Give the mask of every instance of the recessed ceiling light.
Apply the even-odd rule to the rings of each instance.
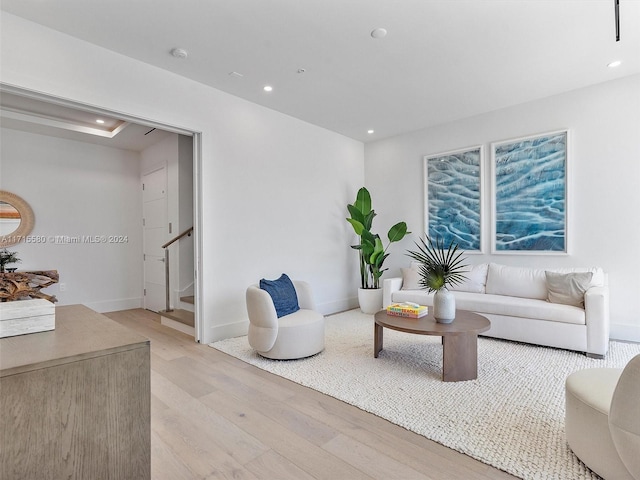
[[[372,129],[370,129],[366,132],[369,134],[373,134],[374,132],[374,130]]]
[[[181,48],[173,48],[170,53],[175,57],[178,58],[184,59],[188,57],[188,52],[185,50]]]
[[[382,38],[386,36],[387,34],[387,30],[384,28],[377,28],[371,31],[371,37],[376,38]]]
[[[607,65],[608,67],[613,68],[618,67],[623,62],[619,61],[613,61]]]
[[[96,122],[96,123],[103,124],[105,123],[105,121],[101,119],[97,119]]]
[[[269,85],[265,85],[267,86],[264,86],[263,90],[266,92],[272,92],[273,88],[273,87]]]

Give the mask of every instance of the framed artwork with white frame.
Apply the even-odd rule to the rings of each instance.
[[[525,254],[564,255],[568,254],[568,184],[569,130],[562,130],[498,142],[491,144],[491,166],[492,254]]]
[[[441,240],[447,248],[453,240],[465,253],[483,253],[482,188],[484,181],[484,147],[481,145],[425,156],[424,157],[425,235],[434,241]]]

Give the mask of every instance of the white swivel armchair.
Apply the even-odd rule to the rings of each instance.
[[[588,467],[606,480],[640,480],[640,355],[636,355],[623,369],[607,368],[596,368],[581,370],[573,373],[566,379],[566,401],[565,426],[567,441],[571,449]]]
[[[248,333],[248,339],[250,346],[258,352],[261,356],[272,359],[296,359],[311,356],[321,352],[324,348],[325,329],[324,316],[315,310],[315,306],[310,285],[304,281],[292,280],[298,299],[299,311],[278,318],[274,304],[269,293],[256,285],[249,286],[246,292],[246,303],[250,323]]]

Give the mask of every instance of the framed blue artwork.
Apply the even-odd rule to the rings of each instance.
[[[482,253],[482,203],[483,165],[484,150],[482,145],[463,149],[425,156],[424,161],[425,234],[434,241],[441,239],[447,247],[452,240],[467,253]]]
[[[568,130],[564,130],[496,143],[492,144],[492,254],[567,254],[567,197]]]

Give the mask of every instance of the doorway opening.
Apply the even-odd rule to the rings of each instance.
[[[200,341],[203,329],[200,319],[202,300],[200,281],[198,273],[201,269],[200,212],[201,206],[199,173],[201,162],[201,133],[152,120],[120,113],[0,83],[0,107],[2,114],[2,127],[12,129],[27,131],[32,128],[32,133],[95,144],[119,149],[141,151],[133,145],[141,138],[149,143],[153,137],[166,139],[168,134],[180,138],[181,146],[187,145],[192,157],[190,176],[188,180],[184,170],[181,179],[183,183],[189,183],[189,201],[183,201],[183,205],[189,205],[189,211],[185,221],[190,221],[193,231],[189,240],[191,244],[191,264],[187,271],[192,278],[190,295],[178,295],[178,302],[183,297],[192,304],[193,320],[193,334],[196,341]],[[98,116],[107,119],[116,119],[111,132],[100,131],[96,128],[86,126],[88,114],[94,118]],[[140,231],[137,235],[141,240],[128,248],[139,248],[141,263],[145,261]],[[145,285],[140,284],[140,307],[146,307]],[[170,227],[173,235],[182,226],[179,221],[172,220]],[[57,110],[64,111],[64,122],[54,120]],[[174,254],[174,261],[185,263],[183,253]],[[142,194],[140,194],[140,205],[134,207],[143,210]],[[39,105],[43,105],[44,113],[36,111]],[[31,119],[40,118],[40,123],[32,123]],[[165,188],[165,192],[173,186],[169,184]],[[144,172],[141,166],[139,171],[141,176]],[[130,290],[127,295],[136,296]],[[97,131],[87,134],[87,130]],[[152,148],[148,144],[142,148]],[[174,212],[177,216],[181,212]]]

